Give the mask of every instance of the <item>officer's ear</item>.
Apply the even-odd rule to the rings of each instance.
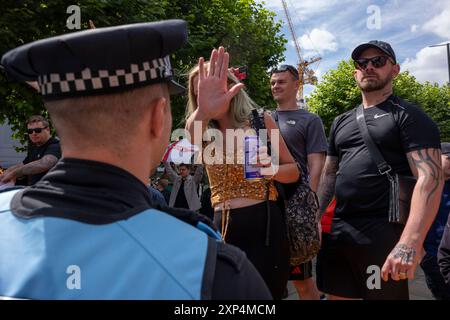
[[[150,133],[153,139],[158,139],[162,138],[164,131],[165,127],[167,124],[168,116],[166,108],[168,108],[168,102],[166,98],[162,97],[159,97],[154,99],[151,103],[150,110]]]

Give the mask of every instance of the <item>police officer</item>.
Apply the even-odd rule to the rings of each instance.
[[[77,32],[34,42],[14,49],[3,56],[1,62],[10,78],[22,81],[37,81],[53,123],[61,140],[63,159],[34,186],[0,192],[0,296],[31,299],[270,299],[270,293],[259,274],[239,249],[224,244],[208,220],[186,210],[152,209],[150,196],[146,187],[149,170],[159,164],[168,141],[171,129],[170,95],[184,89],[174,82],[169,55],[188,41],[186,23],[178,19],[160,22],[128,25]],[[229,62],[222,51],[217,64],[219,70]]]

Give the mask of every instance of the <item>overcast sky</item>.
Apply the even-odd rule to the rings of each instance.
[[[442,84],[448,81],[447,55],[445,46],[432,49],[427,46],[450,41],[450,0],[297,0],[286,0],[297,38],[304,58],[321,55],[322,61],[313,65],[316,75],[320,78],[327,70],[335,68],[340,61],[349,58],[353,48],[363,42],[376,39],[389,42],[395,51],[402,70],[408,70],[421,82],[428,81]],[[298,61],[286,20],[281,0],[255,0],[260,3],[265,2],[264,6],[277,14],[277,19],[283,22],[282,32],[290,42],[285,53],[286,63],[296,65]],[[305,86],[306,95],[313,90],[313,86]]]

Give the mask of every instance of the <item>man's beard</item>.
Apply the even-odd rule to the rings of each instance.
[[[388,74],[385,79],[381,79],[379,78],[375,80],[363,81],[358,82],[358,85],[362,92],[371,92],[380,90],[384,88],[392,79]]]

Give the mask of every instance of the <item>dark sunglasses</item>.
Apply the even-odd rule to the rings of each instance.
[[[364,58],[360,59],[354,60],[354,66],[358,69],[362,70],[366,69],[370,61],[374,68],[380,68],[385,66],[387,62],[387,61],[391,59],[387,56],[376,56],[371,58],[365,59]]]
[[[295,79],[299,79],[299,75],[297,69],[290,65],[282,65],[276,69],[272,70],[271,74],[283,72],[287,71],[291,73],[295,78]]]
[[[29,134],[33,134],[33,132],[37,133],[41,133],[42,131],[43,130],[47,128],[48,127],[45,127],[41,128],[37,128],[31,129],[27,129],[27,133]]]

